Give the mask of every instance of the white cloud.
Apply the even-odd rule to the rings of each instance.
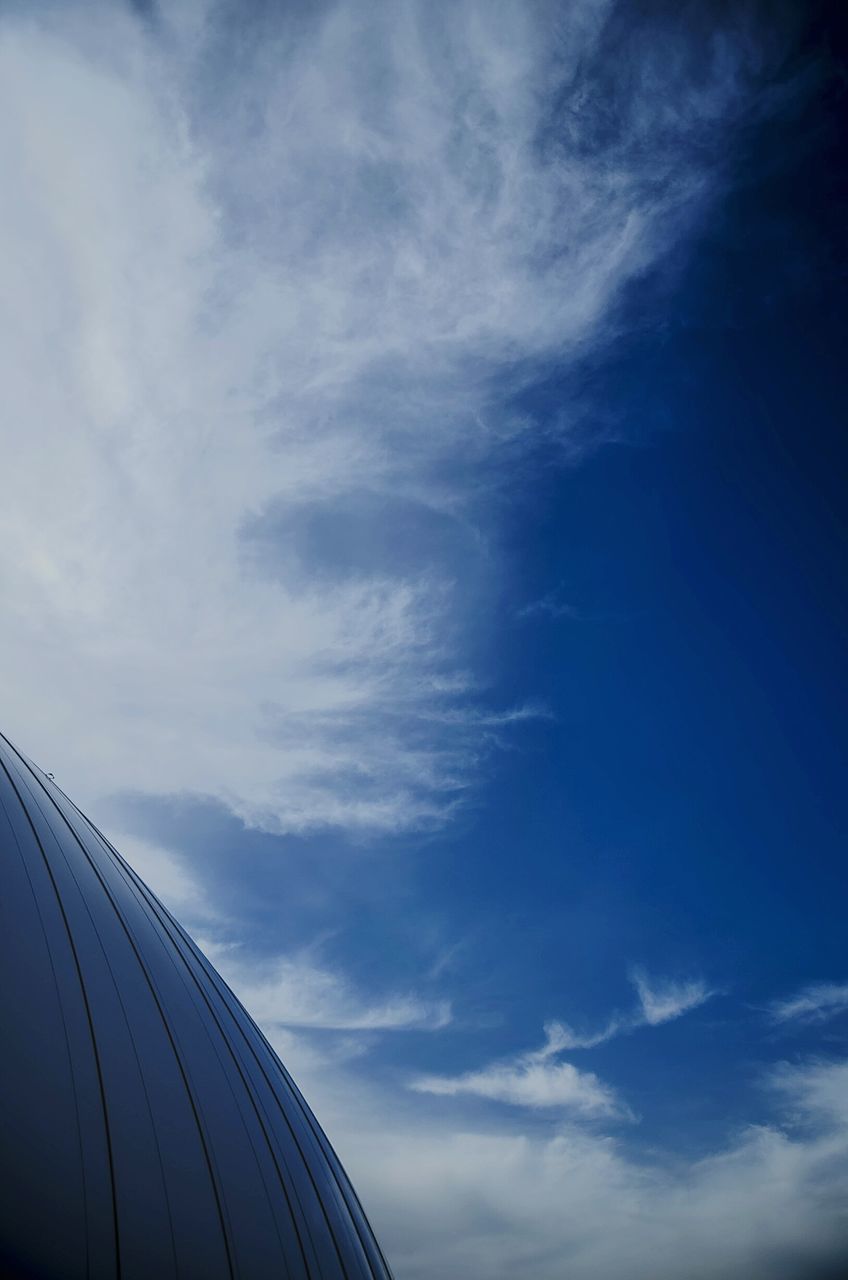
[[[579,620],[581,616],[580,611],[564,599],[561,586],[557,586],[543,596],[528,603],[518,611],[516,616],[520,619],[532,618],[541,615],[547,615],[554,619],[567,618],[571,620]]]
[[[280,832],[327,825],[384,832],[441,821],[461,798],[494,725],[467,710],[476,682],[463,641],[465,621],[486,607],[488,510],[479,466],[534,425],[509,409],[509,396],[546,360],[568,361],[603,336],[620,289],[662,254],[708,189],[701,163],[712,131],[740,101],[748,53],[719,39],[700,49],[697,93],[688,82],[682,34],[635,42],[626,75],[607,85],[595,56],[608,5],[451,4],[331,5],[295,13],[271,5],[253,28],[242,6],[177,3],[146,24],[112,3],[5,7],[0,22],[0,156],[7,195],[0,214],[6,320],[0,360],[4,457],[10,477],[0,514],[4,622],[0,642],[5,728],[88,807],[106,792],[191,792],[216,798],[247,822]]]
[[[198,943],[255,1019],[267,1028],[289,1027],[363,1032],[414,1029],[439,1030],[451,1022],[450,1002],[425,1000],[411,994],[392,994],[377,1002],[364,998],[344,976],[319,964],[306,951],[290,956],[276,956],[263,960],[248,956],[240,946],[203,936]]]
[[[840,1131],[848,1132],[848,1062],[811,1061],[800,1066],[783,1063],[773,1071],[769,1080],[771,1087],[783,1095],[787,1105],[794,1109],[794,1113],[819,1126],[833,1126]]]
[[[542,1048],[504,1062],[494,1063],[483,1069],[455,1076],[425,1075],[412,1080],[410,1086],[414,1091],[444,1096],[472,1095],[523,1107],[540,1108],[561,1108],[586,1116],[617,1114],[622,1110],[613,1091],[591,1072],[582,1071],[568,1063],[558,1063],[551,1060],[566,1046],[561,1041],[559,1025],[552,1024],[545,1028],[546,1040]]]
[[[563,1052],[593,1048],[619,1035],[647,1026],[653,1027],[677,1018],[704,1003],[713,994],[702,980],[651,982],[642,970],[635,970],[631,978],[638,992],[639,1008],[635,1013],[613,1016],[599,1031],[582,1033],[559,1021],[547,1022],[544,1027],[545,1039],[541,1047],[506,1061],[493,1063],[481,1070],[471,1071],[455,1076],[425,1075],[411,1081],[410,1086],[414,1091],[445,1096],[474,1095],[515,1105],[537,1108],[559,1107],[587,1115],[623,1115],[628,1114],[613,1090],[592,1073],[579,1070],[571,1064],[552,1061]]]
[[[544,1025],[549,1044],[556,1045],[558,1051],[593,1048],[611,1039],[615,1036],[640,1024],[624,1018],[616,1016],[611,1019],[599,1030],[594,1032],[582,1033],[561,1022],[552,1022]]]
[[[412,1081],[413,1090],[444,1096],[471,1095],[515,1105],[536,1108],[565,1108],[587,1115],[608,1114],[617,1110],[614,1093],[592,1073],[583,1071],[568,1063],[553,1064],[521,1062],[514,1065],[493,1065],[481,1071],[469,1072],[456,1077],[424,1076]]]
[[[552,1134],[497,1125],[467,1118],[450,1127],[443,1117],[409,1111],[410,1101],[372,1090],[349,1073],[319,1072],[306,1079],[307,1090],[356,1184],[396,1273],[412,1280],[451,1275],[503,1280],[518,1274],[528,1280],[604,1280],[623,1274],[631,1280],[694,1280],[786,1280],[843,1275],[848,1249],[844,1208],[848,1194],[848,1064],[822,1063],[781,1069],[767,1084],[778,1110],[771,1124],[747,1128],[705,1157],[685,1157],[681,1151],[668,1163],[655,1150],[646,1157],[597,1131],[566,1126]]]
[[[621,1034],[626,1034],[648,1026],[653,1027],[678,1018],[703,1004],[715,994],[702,979],[649,979],[644,970],[636,968],[631,974],[631,981],[637,990],[638,1008],[628,1013],[616,1013],[597,1031],[581,1032],[560,1021],[553,1021],[545,1025],[546,1045],[541,1052],[546,1055],[560,1051],[593,1048]]]
[[[795,1021],[805,1023],[822,1022],[848,1011],[848,983],[838,983],[829,982],[811,984],[783,1000],[774,1002],[769,1009],[773,1020],[780,1023]]]
[[[314,1034],[302,1029],[295,1031],[275,1023],[268,1023],[263,1029],[266,1037],[297,1082],[308,1081],[329,1069],[337,1070],[364,1056],[373,1048],[374,1036],[369,1032],[338,1033],[331,1036],[319,1032]]]
[[[636,969],[631,976],[636,988],[641,1008],[641,1019],[646,1025],[655,1026],[677,1018],[702,1004],[714,994],[701,979],[652,981],[642,969]]]

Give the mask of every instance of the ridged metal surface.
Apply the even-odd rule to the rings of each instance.
[[[271,1280],[391,1280],[389,1271],[344,1171],[304,1100],[261,1032],[202,953],[119,854],[56,786],[0,735],[0,1031],[0,1270],[4,1275],[53,1280]]]

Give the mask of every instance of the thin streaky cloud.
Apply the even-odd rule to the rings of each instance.
[[[594,1048],[618,1036],[646,1027],[655,1027],[680,1017],[704,1003],[713,993],[702,980],[677,981],[668,979],[650,981],[641,969],[630,975],[638,994],[639,1008],[628,1014],[612,1016],[602,1028],[594,1032],[582,1033],[559,1021],[550,1021],[544,1025],[544,1043],[538,1048],[479,1069],[452,1076],[429,1074],[412,1079],[409,1086],[413,1091],[444,1096],[472,1095],[521,1107],[542,1108],[560,1107],[581,1115],[627,1115],[627,1109],[614,1091],[594,1074],[557,1060],[563,1053]]]
[[[637,1009],[612,1015],[600,1029],[593,1031],[578,1031],[559,1020],[545,1024],[546,1044],[539,1053],[545,1056],[561,1051],[593,1048],[620,1035],[631,1033],[641,1028],[657,1026],[676,1019],[699,1007],[715,994],[702,979],[649,979],[644,970],[637,968],[631,972],[630,979],[637,991],[638,1003]]]
[[[777,1023],[820,1023],[836,1017],[848,1011],[848,983],[823,982],[811,984],[801,989],[791,996],[774,1002],[769,1008],[770,1017]]]
[[[240,946],[226,943],[215,937],[201,937],[198,943],[255,1018],[267,1027],[362,1032],[381,1032],[417,1029],[435,1031],[446,1027],[453,1017],[448,1000],[427,1000],[410,993],[390,993],[379,999],[363,995],[344,975],[316,962],[309,952],[262,958],[251,956]]]
[[[631,978],[639,998],[642,1023],[651,1026],[656,1026],[675,1019],[687,1012],[698,1007],[715,994],[702,979],[678,980],[661,979],[653,980],[641,969],[634,969]]]
[[[638,1024],[631,1019],[616,1016],[609,1020],[600,1030],[593,1032],[578,1032],[563,1022],[553,1022],[545,1024],[545,1031],[547,1038],[547,1045],[541,1052],[547,1054],[569,1050],[593,1048],[626,1031],[632,1030]]]
[[[580,610],[563,599],[561,588],[554,588],[543,596],[530,602],[521,608],[516,615],[518,619],[522,620],[546,615],[554,619],[566,618],[576,621],[582,618]]]
[[[624,1111],[614,1091],[591,1072],[580,1070],[570,1063],[552,1061],[562,1050],[558,1026],[551,1024],[545,1028],[546,1040],[541,1049],[455,1076],[424,1075],[411,1080],[409,1087],[416,1092],[452,1097],[467,1095],[533,1109],[561,1109],[580,1116],[619,1115]]]

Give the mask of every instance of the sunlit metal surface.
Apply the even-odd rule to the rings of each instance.
[[[0,1269],[4,1275],[54,1280],[267,1279],[386,1280],[390,1275],[361,1207],[331,1147],[296,1087],[262,1034],[202,953],[112,846],[47,777],[0,736],[0,1027]]]

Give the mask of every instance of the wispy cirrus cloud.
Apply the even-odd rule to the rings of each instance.
[[[677,980],[673,979],[652,980],[643,969],[636,969],[631,976],[639,998],[641,1020],[645,1025],[656,1026],[675,1019],[698,1007],[715,994],[702,979]]]
[[[364,996],[346,977],[322,964],[309,952],[262,958],[247,955],[242,947],[213,938],[200,938],[198,943],[254,1017],[267,1028],[294,1028],[357,1032],[377,1032],[413,1029],[438,1030],[448,1025],[452,1016],[450,1003],[445,1000],[427,1000],[410,993],[391,993],[377,1000]]]
[[[548,1023],[545,1028],[548,1043],[559,1051],[593,1048],[619,1035],[629,1033],[644,1027],[653,1027],[674,1020],[699,1007],[715,994],[701,978],[680,979],[650,978],[642,968],[635,968],[629,975],[637,993],[638,1005],[635,1010],[613,1014],[599,1029],[592,1031],[579,1031],[560,1021]]]
[[[848,983],[823,982],[808,985],[790,996],[772,1003],[768,1011],[775,1023],[820,1023],[836,1017],[848,1011]]]
[[[637,969],[630,975],[638,993],[639,1007],[635,1012],[614,1015],[597,1031],[581,1032],[560,1021],[550,1021],[544,1025],[544,1043],[539,1049],[456,1076],[425,1075],[414,1079],[410,1085],[413,1090],[446,1096],[473,1095],[522,1106],[541,1108],[561,1107],[587,1115],[627,1113],[612,1089],[592,1073],[580,1070],[569,1063],[555,1061],[562,1053],[593,1048],[617,1036],[647,1026],[653,1027],[680,1017],[704,1003],[713,993],[702,980],[650,980],[643,970]]]
[[[558,586],[552,589],[543,596],[528,603],[517,612],[517,618],[521,620],[546,616],[556,620],[564,618],[572,620],[578,620],[582,617],[580,611],[563,597],[562,587]]]
[[[5,454],[15,475],[0,512],[4,616],[0,650],[6,728],[86,803],[110,791],[189,792],[214,798],[249,824],[287,833],[325,826],[384,833],[443,821],[461,801],[481,754],[516,713],[481,711],[468,625],[483,616],[498,569],[489,537],[499,458],[532,437],[535,426],[513,397],[555,359],[562,372],[608,336],[620,292],[674,244],[709,193],[716,144],[738,112],[759,56],[753,43],[716,34],[699,48],[696,86],[686,58],[694,37],[673,23],[658,41],[638,23],[624,55],[604,45],[611,4],[483,3],[245,7],[201,1],[163,6],[151,21],[100,0],[65,4],[5,5],[0,23],[0,156],[10,200],[0,210],[7,339],[0,354]]]
[[[555,1108],[589,1117],[620,1114],[622,1109],[614,1092],[593,1073],[576,1068],[571,1063],[554,1061],[564,1046],[556,1023],[545,1027],[546,1041],[540,1049],[457,1076],[424,1075],[410,1081],[410,1088],[417,1092],[446,1096],[469,1095],[522,1107],[539,1108]]]

